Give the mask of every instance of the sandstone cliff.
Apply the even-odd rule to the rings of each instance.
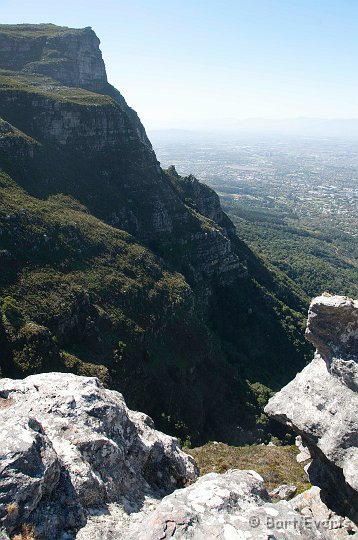
[[[87,28],[75,31],[66,27],[59,27],[51,24],[31,25],[0,25],[0,36],[1,68],[29,73],[36,73],[53,77],[67,86],[84,87],[94,90],[103,88],[107,81],[105,66],[99,48],[99,40],[91,28]]]

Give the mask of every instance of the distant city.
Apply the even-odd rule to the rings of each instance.
[[[312,138],[297,137],[257,136],[214,135],[196,134],[187,132],[153,131],[150,136],[159,160],[164,168],[174,163],[180,174],[185,175],[191,173],[214,188],[222,198],[224,204],[236,202],[247,207],[273,209],[293,216],[319,219],[353,236],[358,236],[358,146],[355,140]]]
[[[220,196],[223,207],[235,224],[238,236],[250,246],[256,254],[292,279],[309,298],[320,294],[324,291],[356,297],[358,292],[358,138],[328,138],[268,135],[208,134],[173,131],[149,133],[162,166],[175,165],[181,175],[193,174],[216,190]]]

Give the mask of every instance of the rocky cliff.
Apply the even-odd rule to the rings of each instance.
[[[0,25],[0,37],[1,69],[20,71],[24,73],[34,73],[52,77],[67,86],[82,87],[92,90],[101,90],[107,84],[106,70],[99,47],[99,40],[91,28],[87,28],[75,31],[69,28],[56,26],[51,24],[31,25]]]
[[[309,312],[307,328],[307,338],[316,346],[316,353],[313,361],[289,384],[270,400],[266,410],[269,415],[293,429],[301,436],[303,446],[306,450],[305,458],[311,460],[307,470],[312,483],[322,488],[322,498],[330,508],[358,523],[358,388],[357,384],[358,340],[358,303],[350,298],[336,296],[321,296],[312,301]]]
[[[130,406],[149,412],[163,429],[197,442],[214,438],[237,443],[269,436],[269,424],[255,425],[261,414],[258,391],[248,383],[259,382],[278,389],[303,366],[305,349],[300,331],[305,303],[286,276],[276,277],[235,235],[233,224],[222,211],[217,194],[193,177],[182,178],[173,170],[163,172],[137,115],[107,81],[98,38],[90,28],[79,30],[47,25],[0,25],[0,269],[1,349],[7,353],[0,356],[2,375],[16,377],[43,371],[73,371],[82,375],[96,375],[109,386],[124,392]]]

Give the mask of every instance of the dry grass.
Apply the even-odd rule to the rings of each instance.
[[[12,540],[36,540],[35,529],[35,527],[31,524],[23,524],[21,528],[21,533],[18,534],[12,537]]]
[[[254,470],[260,474],[263,478],[269,491],[282,484],[296,484],[299,493],[311,487],[309,483],[302,464],[297,463],[296,458],[298,451],[295,446],[255,446],[237,447],[231,446],[221,443],[209,443],[204,446],[192,449],[185,449],[185,451],[194,457],[199,467],[201,475],[211,472],[222,473],[230,469],[247,469]]]
[[[8,504],[7,503],[6,509],[8,514],[12,515],[18,511],[18,504],[16,502],[12,502]]]

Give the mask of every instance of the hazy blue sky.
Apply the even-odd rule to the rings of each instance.
[[[258,117],[277,118],[305,116],[310,117],[358,117],[358,0],[113,0],[62,0],[54,3],[49,0],[0,0],[1,23],[50,22],[73,27],[92,26],[99,36],[110,82],[119,88],[131,106],[135,108],[147,127],[194,127],[213,119]]]

